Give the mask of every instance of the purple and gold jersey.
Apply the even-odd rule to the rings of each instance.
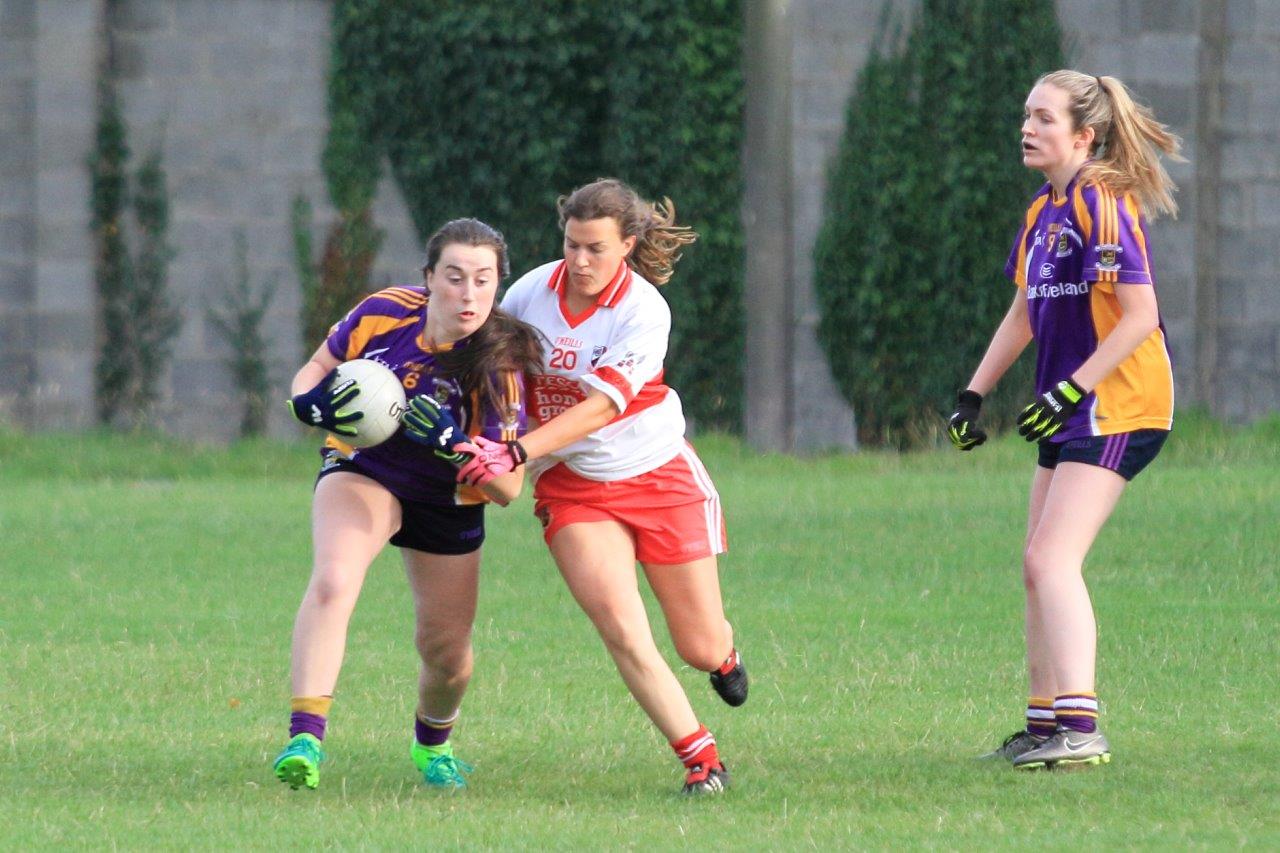
[[[427,393],[448,409],[467,436],[482,435],[494,441],[509,441],[523,434],[527,428],[522,376],[509,371],[497,377],[502,399],[502,411],[483,410],[477,393],[464,406],[463,391],[456,381],[441,374],[434,353],[466,345],[466,338],[449,345],[432,348],[424,338],[428,299],[424,287],[390,287],[368,296],[331,329],[325,343],[330,353],[342,362],[365,357],[389,367],[403,383],[407,397]],[[399,431],[384,443],[365,449],[355,449],[330,436],[325,447],[355,462],[364,472],[400,498],[437,504],[473,504],[487,501],[481,490],[455,483],[456,469]]]
[[[1041,395],[1075,372],[1093,353],[1122,317],[1116,287],[1154,286],[1143,217],[1132,194],[1117,195],[1093,181],[1080,186],[1073,178],[1062,199],[1054,199],[1051,185],[1046,183],[1032,200],[1006,265],[1005,274],[1025,291],[1031,329],[1037,344],[1036,393]],[[1109,435],[1143,429],[1171,429],[1174,391],[1170,356],[1162,320],[1157,329],[1084,399],[1068,425],[1050,440],[1058,443],[1085,436]]]

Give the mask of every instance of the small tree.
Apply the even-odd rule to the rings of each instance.
[[[270,385],[268,358],[270,343],[264,328],[266,315],[276,289],[276,280],[270,280],[257,290],[251,284],[246,240],[243,228],[235,233],[235,272],[232,283],[224,291],[220,304],[207,308],[206,313],[211,325],[226,345],[229,353],[225,362],[239,392],[242,410],[239,434],[243,439],[264,434],[267,428]]]
[[[312,255],[312,210],[306,196],[296,196],[291,216],[296,264],[302,290],[302,343],[305,358],[320,343],[329,327],[370,290],[371,272],[385,235],[374,223],[372,205],[379,176],[380,149],[370,140],[370,117],[356,108],[359,101],[351,90],[353,79],[334,70],[330,73],[329,90],[330,125],[322,160],[329,196],[338,211],[338,218],[329,228],[317,269]]]
[[[870,58],[850,98],[845,133],[830,176],[824,222],[815,250],[815,278],[822,315],[819,335],[843,395],[856,409],[862,441],[901,446],[931,442],[940,433],[941,413],[980,358],[990,336],[1015,292],[1001,272],[1021,214],[1040,178],[1020,165],[1016,141],[1023,100],[1037,76],[1062,64],[1061,36],[1050,0],[979,0],[966,4],[925,0],[909,37],[896,38],[885,18],[878,41],[885,48]],[[983,408],[989,422],[999,425],[1028,392],[1029,360],[1024,359],[1001,384],[1006,391]]]
[[[132,194],[129,187],[127,130],[112,88],[104,82],[99,89],[99,114],[94,149],[89,162],[91,181],[91,226],[96,246],[95,278],[99,299],[97,357],[95,367],[97,416],[101,423],[130,428],[143,424],[159,396],[159,381],[170,357],[172,342],[180,329],[181,316],[167,294],[168,267],[174,253],[167,240],[169,217],[166,178],[159,149],[149,154],[134,179]],[[125,212],[131,205],[137,242],[137,258],[131,257],[126,234],[128,222]]]

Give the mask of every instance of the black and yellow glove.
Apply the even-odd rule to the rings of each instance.
[[[983,396],[975,392],[967,389],[959,393],[956,410],[949,419],[947,433],[954,446],[961,451],[969,451],[987,441],[987,434],[977,423]]]
[[[1019,434],[1029,442],[1044,442],[1064,428],[1087,393],[1068,377],[1061,381],[1022,410],[1018,418]]]

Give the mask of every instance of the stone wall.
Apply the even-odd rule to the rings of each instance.
[[[1119,76],[1184,140],[1188,162],[1167,164],[1179,188],[1180,216],[1155,220],[1150,230],[1161,307],[1173,351],[1179,405],[1195,402],[1230,420],[1247,421],[1280,410],[1280,104],[1280,3],[1269,0],[1056,0],[1071,65],[1089,73]],[[757,448],[796,450],[851,443],[852,418],[834,391],[814,335],[818,316],[813,293],[812,248],[819,224],[826,172],[838,144],[848,96],[876,30],[882,3],[833,0],[748,0],[748,52],[771,48],[766,72],[749,73],[747,162],[748,308],[748,437]],[[919,3],[905,0],[893,4],[895,13],[910,13]],[[784,180],[776,172],[789,163]]]
[[[116,80],[137,164],[153,146],[160,146],[171,184],[173,260],[171,284],[185,317],[161,408],[161,424],[180,434],[225,439],[235,431],[226,347],[206,320],[206,309],[233,280],[233,235],[245,231],[253,282],[275,282],[270,359],[276,392],[282,399],[293,369],[316,342],[298,341],[299,288],[292,258],[289,210],[293,195],[304,192],[315,203],[317,247],[331,216],[319,163],[326,125],[324,97],[331,3],[323,0],[0,0],[0,417],[38,428],[86,426],[92,418],[95,317],[87,160],[92,149],[96,82],[104,66]],[[1183,215],[1153,223],[1152,238],[1161,302],[1174,351],[1180,401],[1199,400],[1222,416],[1245,421],[1280,408],[1280,3],[1266,0],[1056,0],[1077,68],[1120,76],[1185,140],[1189,163],[1172,165]],[[880,0],[746,0],[749,100],[744,211],[748,237],[748,437],[758,446],[789,450],[852,444],[854,416],[836,393],[815,338],[812,251],[821,213],[826,171],[839,139],[848,95],[870,45],[882,7]],[[415,281],[420,242],[393,186],[384,181],[374,215],[387,233],[374,284]],[[278,435],[292,431],[280,406],[271,425]],[[895,12],[910,14],[915,0],[894,0]]]
[[[179,434],[220,439],[232,437],[238,425],[234,386],[224,362],[229,350],[206,317],[235,277],[234,239],[238,230],[246,234],[251,281],[258,287],[274,282],[275,296],[269,316],[271,376],[275,395],[284,400],[293,371],[319,342],[299,341],[299,285],[293,259],[290,207],[295,194],[305,193],[314,203],[316,252],[335,213],[328,203],[319,161],[326,131],[325,78],[329,54],[330,3],[325,0],[138,0],[38,3],[32,0],[0,0],[4,50],[0,65],[0,107],[5,145],[0,170],[0,369],[0,397],[12,418],[36,427],[88,425],[93,415],[94,289],[88,215],[89,185],[86,165],[93,139],[95,83],[100,69],[108,67],[120,97],[135,169],[145,154],[159,146],[168,176],[171,206],[170,240],[177,252],[170,270],[170,288],[182,308],[183,321],[159,412],[161,426]],[[421,253],[407,211],[390,181],[383,181],[374,218],[387,231],[373,283],[416,283]],[[283,405],[273,409],[273,433],[293,434]]]

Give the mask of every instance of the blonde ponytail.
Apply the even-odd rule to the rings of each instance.
[[[1160,153],[1175,161],[1186,161],[1180,154],[1181,140],[1156,118],[1150,108],[1134,101],[1124,83],[1114,76],[1094,77],[1071,70],[1060,70],[1042,76],[1037,84],[1046,83],[1066,91],[1069,97],[1069,109],[1075,130],[1094,128],[1095,137],[1091,150],[1092,159],[1082,168],[1078,179],[1103,184],[1116,194],[1132,193],[1145,213],[1152,219],[1164,212],[1176,217],[1178,206],[1173,197],[1176,187],[1161,162]]]

